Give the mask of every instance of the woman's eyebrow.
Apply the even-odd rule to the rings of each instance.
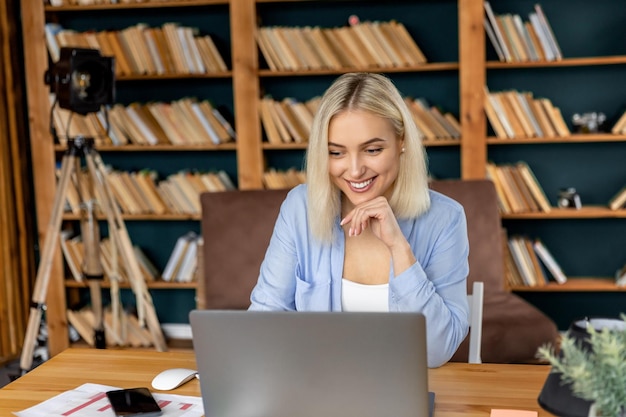
[[[379,138],[373,138],[359,145],[360,146],[367,146],[375,143],[382,142],[386,142],[385,139]],[[333,146],[343,148],[345,148],[345,146],[343,145],[328,141],[328,146]]]

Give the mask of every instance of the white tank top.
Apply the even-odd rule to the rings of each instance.
[[[346,279],[342,279],[342,311],[351,312],[389,312],[388,293],[389,283],[381,284],[369,285],[357,283]]]

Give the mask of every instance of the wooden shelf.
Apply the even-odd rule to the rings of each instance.
[[[182,80],[188,79],[191,80],[213,78],[232,78],[232,71],[226,71],[224,72],[203,73],[195,74],[173,74],[153,75],[137,74],[121,75],[116,78],[116,82],[135,81],[139,81]]]
[[[108,10],[131,9],[135,9],[186,7],[216,5],[226,5],[230,3],[229,0],[181,0],[177,1],[151,1],[127,3],[109,4],[79,5],[53,6],[47,4],[44,8],[45,12],[52,12],[56,13],[61,12],[77,12],[93,10]]]
[[[200,214],[164,214],[160,215],[152,214],[122,214],[122,219],[126,221],[198,221],[202,218]],[[63,220],[72,221],[80,220],[80,215],[76,214],[67,213],[63,215]],[[102,215],[98,215],[97,220],[104,221],[107,219]]]
[[[237,147],[235,142],[216,145],[211,144],[193,145],[134,145],[136,144],[118,146],[112,145],[107,145],[97,146],[96,149],[100,152],[177,152],[200,151],[235,151]],[[54,147],[55,152],[64,152],[68,147],[59,144],[55,144]]]
[[[265,150],[284,150],[303,149],[303,150],[307,148],[307,143],[294,143],[276,144],[272,144],[267,142],[263,142],[261,147]],[[428,147],[449,146],[460,146],[462,142],[458,139],[439,139],[437,140],[424,140],[423,142],[424,146]]]
[[[307,70],[285,71],[279,71],[267,69],[259,69],[258,72],[259,77],[274,77],[297,76],[308,76],[331,75],[336,75],[341,74],[347,71],[353,72],[364,71],[372,71],[372,70],[383,73],[396,73],[409,72],[432,71],[454,71],[459,70],[459,64],[454,62],[444,62],[440,63],[427,63],[422,65],[402,67],[379,67],[375,68],[367,67],[361,68],[353,67],[336,70],[332,69],[324,70]]]
[[[622,142],[626,141],[626,135],[616,135],[608,133],[592,134],[575,134],[565,137],[539,138],[524,138],[502,139],[495,137],[489,137],[485,140],[488,145],[537,144],[560,143],[579,143],[602,142]]]
[[[523,213],[516,213],[502,214],[501,219],[514,219],[518,220],[529,219],[588,219],[611,218],[626,218],[626,209],[612,210],[607,207],[599,206],[584,206],[580,209],[561,208],[553,207],[551,211],[547,213],[543,212]]]
[[[561,60],[555,61],[517,62],[507,63],[508,62],[490,61],[486,63],[486,69],[526,68],[539,67],[543,68],[548,67],[561,67],[584,66],[615,65],[621,65],[626,64],[626,56],[610,56],[606,57],[591,57],[565,58]]]
[[[148,289],[197,289],[197,282],[175,282],[155,281],[152,282],[146,282]],[[81,282],[70,279],[66,279],[65,282],[65,287],[70,288],[83,288],[87,289],[88,286],[86,281]],[[124,282],[120,284],[120,288],[125,289],[131,289],[129,282]],[[110,288],[110,282],[105,280],[102,283],[101,288]]]
[[[551,282],[544,286],[540,286],[528,287],[524,286],[520,287],[511,287],[510,290],[514,292],[626,292],[626,287],[618,287],[615,283],[615,279],[605,278],[571,277],[564,284],[560,284],[553,282]]]

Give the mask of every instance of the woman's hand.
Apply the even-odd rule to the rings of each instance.
[[[406,240],[402,233],[394,214],[386,198],[379,196],[369,201],[359,204],[346,215],[341,222],[341,226],[349,224],[348,236],[358,236],[369,227],[375,236],[391,249],[399,244],[406,244]]]

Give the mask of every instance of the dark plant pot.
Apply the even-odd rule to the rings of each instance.
[[[592,402],[577,397],[572,394],[571,385],[562,383],[561,374],[551,372],[548,376],[538,398],[538,402],[543,409],[559,417],[588,417]],[[573,322],[570,326],[568,330],[570,337],[581,343],[582,347],[587,350],[590,350],[589,337],[587,330],[587,324],[591,323],[596,330],[607,328],[611,330],[619,330],[624,331],[626,323],[622,320],[613,318],[596,317],[598,318],[584,318]]]

